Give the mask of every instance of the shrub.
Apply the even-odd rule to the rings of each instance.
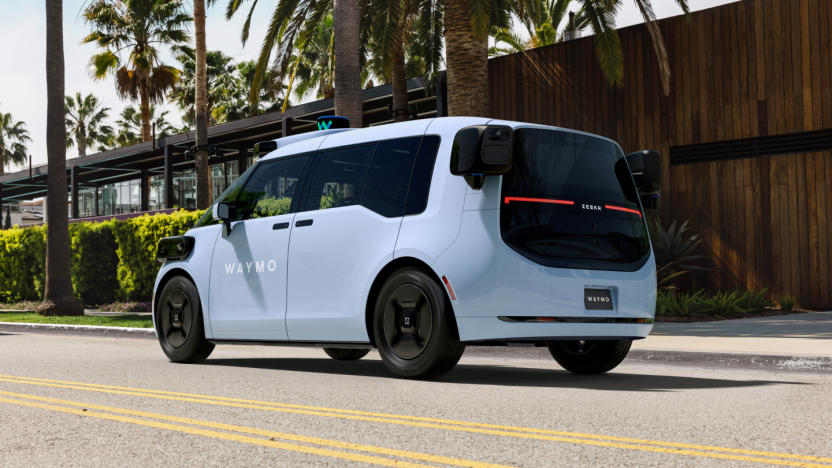
[[[688,234],[688,220],[679,224],[675,219],[665,230],[659,218],[648,223],[657,269],[657,282],[659,287],[672,287],[675,280],[693,270],[706,270],[697,263],[706,257],[698,253],[701,243],[701,233]]]
[[[119,221],[92,223],[83,222],[70,224],[69,230],[71,249],[71,271],[73,288],[76,295],[82,303],[87,305],[107,303],[116,299],[119,288],[119,283],[116,275],[119,261],[116,242],[113,232],[113,225]]]
[[[785,295],[778,300],[778,301],[782,310],[788,312],[792,311],[795,305],[796,300],[793,296],[789,295]]]
[[[666,289],[658,291],[656,315],[684,316],[693,316],[704,315],[708,313],[711,307],[703,290],[700,290],[693,293],[682,293],[675,290]]]
[[[24,229],[17,228],[0,231],[0,302],[14,302],[40,299],[43,295],[45,263],[45,229],[40,226]]]
[[[764,289],[759,291],[753,291],[749,290],[742,293],[740,295],[739,305],[746,313],[759,312],[769,308],[773,305],[766,295],[767,290]]]
[[[157,242],[164,237],[181,235],[191,228],[203,213],[180,210],[170,214],[147,215],[120,221],[113,222],[113,231],[117,246],[118,263],[117,274],[121,299],[133,301],[150,301],[155,277],[161,265],[155,259]]]

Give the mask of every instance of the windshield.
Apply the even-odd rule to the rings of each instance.
[[[501,230],[504,241],[521,254],[538,263],[553,267],[634,271],[643,265],[649,253],[649,241],[635,186],[622,152],[614,143],[597,137],[569,132],[529,128],[515,130],[511,170],[503,176],[501,214]]]

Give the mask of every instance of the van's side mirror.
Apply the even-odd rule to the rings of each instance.
[[[642,150],[625,155],[643,204],[646,209],[655,209],[661,192],[661,158],[659,152],[651,150]]]
[[[220,202],[214,205],[213,212],[213,219],[224,222],[230,222],[233,218],[235,213],[235,207],[233,204],[226,202]]]
[[[451,173],[455,175],[463,175],[471,186],[477,189],[482,187],[484,175],[498,175],[507,173],[511,168],[513,141],[513,132],[511,127],[500,125],[480,125],[461,129],[456,135],[453,143],[451,155]]]

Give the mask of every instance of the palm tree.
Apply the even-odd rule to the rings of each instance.
[[[207,103],[208,123],[213,126],[224,121],[221,113],[215,113],[215,106],[227,100],[229,96],[235,94],[240,86],[237,67],[232,63],[232,58],[219,51],[208,51],[206,56]],[[169,98],[174,101],[183,112],[183,119],[190,127],[195,125],[196,82],[197,78],[195,61],[193,56],[186,54],[181,54],[178,58],[181,65],[180,79],[170,93]]]
[[[112,138],[113,128],[103,122],[108,116],[110,108],[99,105],[97,98],[92,93],[82,97],[78,91],[75,96],[65,96],[65,124],[67,128],[67,148],[77,144],[79,158],[86,156],[87,148],[97,143],[105,144]]]
[[[160,102],[177,81],[179,77],[179,70],[161,62],[162,47],[167,46],[174,52],[181,53],[186,50],[189,37],[186,30],[192,18],[184,12],[182,0],[92,0],[83,12],[84,19],[93,27],[93,32],[84,38],[83,43],[96,43],[102,51],[92,57],[91,63],[95,78],[100,79],[112,72],[116,79],[116,89],[120,96],[139,101],[142,120],[142,140],[149,141],[151,137],[150,105],[154,102]]]
[[[279,0],[273,12],[268,30],[263,42],[249,96],[251,103],[256,105],[273,51],[275,51],[272,67],[273,77],[281,82],[285,76],[295,51],[302,50],[310,37],[328,13],[332,12],[334,19],[333,47],[334,53],[334,97],[336,114],[348,117],[353,127],[362,127],[362,116],[360,54],[360,14],[358,0]],[[242,31],[241,39],[245,44],[249,35],[251,17],[257,4],[255,0],[252,5]],[[230,19],[246,0],[229,0],[225,16]]]
[[[291,105],[288,95],[288,89],[283,83],[272,78],[272,74],[268,69],[261,84],[257,103],[254,107],[248,98],[253,85],[257,65],[255,61],[243,61],[235,65],[234,79],[227,88],[223,86],[220,100],[212,110],[212,118],[220,122],[232,121],[265,113],[281,110],[281,101],[284,109]]]
[[[443,2],[439,0],[363,0],[361,10],[365,11],[363,31],[368,33],[370,39],[361,42],[371,44],[374,57],[371,61],[373,65],[392,85],[393,118],[397,121],[407,120],[408,116],[408,103],[406,81],[408,77],[407,62],[420,64],[424,69],[423,75],[434,76],[438,73],[441,57],[443,22]]]
[[[0,175],[5,175],[5,167],[14,164],[24,164],[27,160],[27,149],[26,145],[31,139],[23,121],[15,121],[10,113],[0,113]]]
[[[46,207],[46,223],[47,227],[45,269],[44,302],[37,308],[37,312],[44,315],[83,315],[83,308],[74,295],[70,275],[70,245],[68,232],[66,162],[66,136],[64,103],[65,95],[62,14],[62,0],[46,0],[46,73],[47,93],[46,138],[48,165]]]
[[[207,77],[205,27],[205,0],[194,0],[193,18],[195,27],[195,49],[196,53],[195,68],[195,116],[194,120],[196,129],[195,142],[195,159],[196,199],[197,209],[206,209],[212,204],[212,181],[210,175],[207,129],[209,124],[209,106],[207,92]]]
[[[104,147],[124,147],[139,143],[143,141],[141,135],[143,124],[140,110],[132,106],[127,106],[122,111],[119,118],[116,122],[116,131],[111,140],[108,140]],[[154,106],[150,107],[151,124],[155,127],[157,135],[170,135],[178,132],[167,120],[168,110],[157,112],[159,110]]]
[[[491,34],[494,39],[495,45],[489,49],[489,56],[502,55],[510,53],[521,52],[529,49],[553,44],[564,40],[565,32],[559,31],[559,27],[567,17],[572,0],[537,0],[525,5],[512,3],[512,12],[515,13],[514,19],[524,27],[528,39],[524,39],[514,28],[492,28]],[[580,30],[589,27],[589,21],[583,8],[575,14],[574,24],[565,24],[565,28],[573,28]]]
[[[488,94],[487,69],[487,33],[492,26],[507,28],[508,14],[520,12],[522,18],[535,9],[533,0],[520,0],[514,5],[498,0],[447,0],[445,13],[448,92],[448,109],[450,115],[488,115],[488,101],[482,97]],[[610,83],[621,84],[623,77],[623,55],[618,35],[615,29],[615,17],[624,0],[573,0],[580,8],[595,36],[596,52],[603,72]],[[650,0],[635,0],[651,36],[661,76],[663,88],[667,95],[670,90],[670,73],[667,54]],[[688,0],[675,0],[682,8],[685,13],[689,13]]]

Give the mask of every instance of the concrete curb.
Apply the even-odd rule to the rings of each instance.
[[[156,339],[155,329],[147,328],[115,327],[82,325],[48,324],[24,323],[8,322],[0,322],[0,332],[23,333],[36,333],[57,334],[108,337],[122,337],[131,338]]]
[[[703,352],[659,350],[631,350],[626,361],[637,361],[650,363],[699,366],[706,365],[710,367],[789,371],[832,373],[832,358],[820,356],[798,356]]]

